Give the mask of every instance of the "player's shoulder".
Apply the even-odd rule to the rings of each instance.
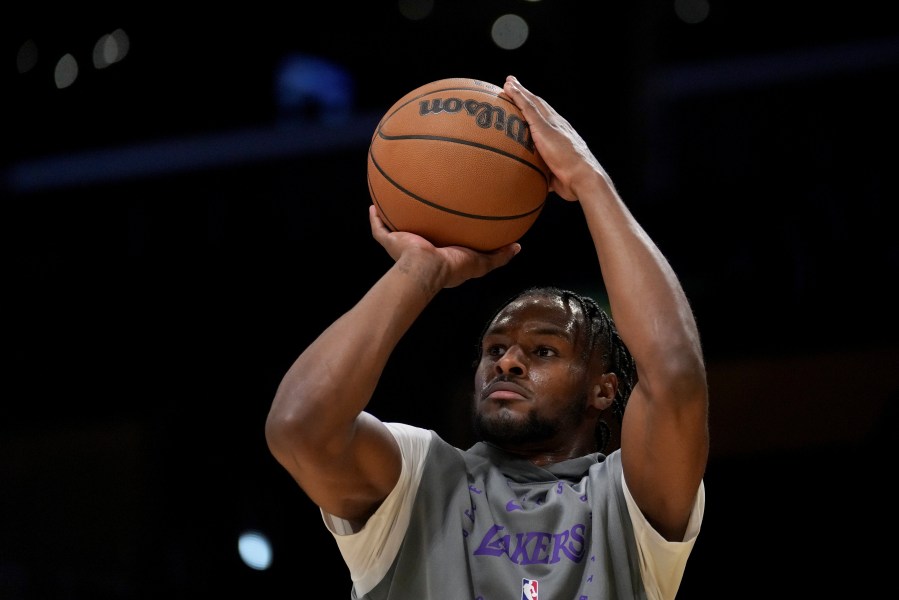
[[[426,452],[433,440],[435,435],[433,431],[405,423],[393,422],[385,422],[385,425],[403,449],[415,449],[419,452]]]

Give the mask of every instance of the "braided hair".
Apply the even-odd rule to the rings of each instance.
[[[482,341],[487,330],[497,315],[513,302],[526,297],[543,297],[558,298],[566,307],[579,306],[584,319],[585,342],[583,359],[588,363],[592,356],[598,355],[608,371],[616,374],[618,381],[618,389],[610,407],[620,426],[628,400],[638,379],[635,362],[629,350],[621,338],[611,317],[594,298],[573,291],[552,286],[533,286],[522,291],[509,299],[498,308],[486,323],[477,342],[477,357],[483,352]],[[600,449],[605,449],[611,438],[611,431],[607,423],[599,421],[597,434]]]

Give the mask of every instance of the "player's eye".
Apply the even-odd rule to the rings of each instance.
[[[505,347],[500,345],[490,345],[485,348],[485,354],[489,356],[494,358],[498,358],[502,356],[505,352]]]
[[[546,358],[558,356],[558,352],[554,349],[550,347],[544,346],[539,346],[535,351],[535,355]]]

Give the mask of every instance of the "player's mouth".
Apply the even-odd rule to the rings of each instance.
[[[530,391],[519,385],[503,379],[497,379],[486,386],[481,393],[481,399],[506,400],[518,400],[529,399],[531,395]]]

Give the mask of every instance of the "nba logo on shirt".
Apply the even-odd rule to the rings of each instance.
[[[522,593],[521,600],[538,600],[538,580],[524,579],[522,581]]]

